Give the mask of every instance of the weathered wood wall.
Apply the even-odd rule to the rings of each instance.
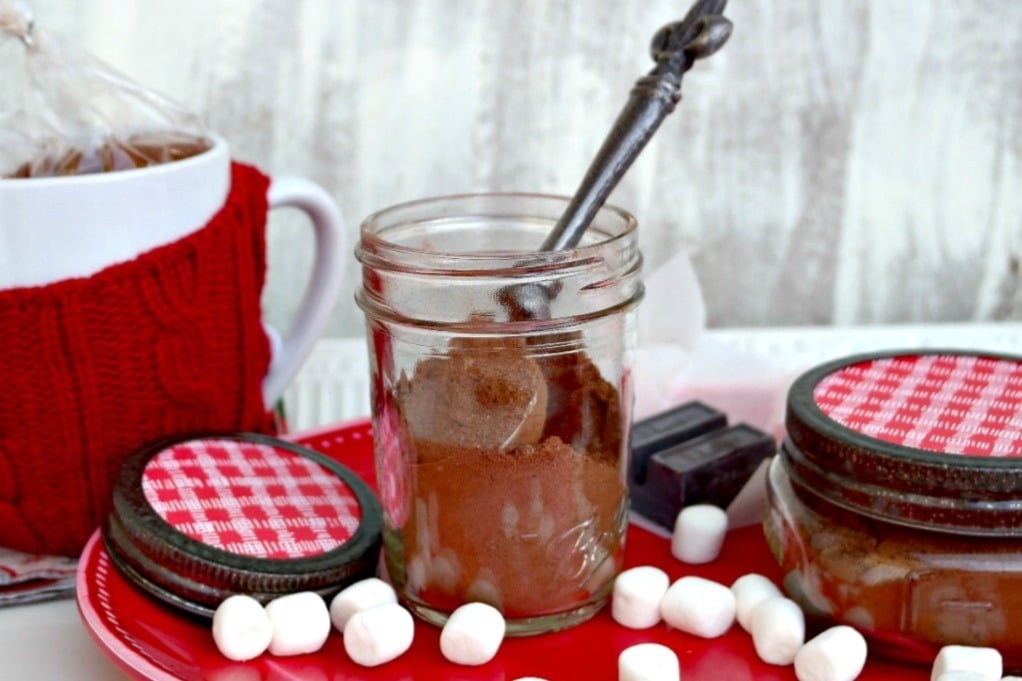
[[[997,0],[732,0],[735,35],[722,53],[697,67],[686,80],[685,99],[611,199],[640,218],[642,245],[652,268],[680,249],[689,249],[701,277],[712,326],[1022,319],[1022,1]],[[428,195],[483,190],[529,190],[570,194],[636,77],[650,68],[647,45],[654,30],[684,13],[688,0],[167,0],[31,0],[40,26],[58,30],[141,81],[194,107],[233,144],[237,156],[279,173],[300,173],[321,182],[341,203],[354,241],[359,219],[387,204]],[[297,221],[273,220],[270,288],[265,298],[272,320],[288,317],[308,259],[310,240]],[[330,335],[360,335],[362,319],[350,296],[357,270],[351,258],[346,291],[329,330]]]

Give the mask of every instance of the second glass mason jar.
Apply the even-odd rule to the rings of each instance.
[[[486,601],[504,613],[508,634],[529,634],[565,628],[589,618],[604,604],[622,564],[628,507],[625,473],[632,400],[630,374],[635,341],[635,309],[643,293],[635,219],[624,211],[606,206],[600,210],[577,249],[540,253],[539,246],[568,205],[566,199],[543,195],[483,194],[433,198],[387,208],[364,220],[357,252],[364,278],[355,299],[366,314],[377,474],[384,511],[384,556],[389,575],[403,602],[422,618],[440,624],[462,603]]]
[[[1022,358],[961,351],[891,351],[836,360],[808,371],[792,384],[788,397],[787,436],[768,471],[766,538],[785,575],[784,586],[812,617],[858,627],[869,641],[871,652],[928,666],[942,646],[954,644],[997,648],[1007,669],[1022,670]]]

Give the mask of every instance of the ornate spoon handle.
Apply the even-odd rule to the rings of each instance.
[[[732,23],[721,15],[728,0],[697,0],[684,19],[661,28],[653,38],[650,50],[656,65],[652,71],[638,80],[632,90],[629,98],[575,193],[566,211],[541,246],[544,251],[572,248],[578,244],[586,228],[618,182],[655,132],[665,117],[672,112],[680,99],[682,78],[696,60],[710,56],[723,46],[731,35]]]

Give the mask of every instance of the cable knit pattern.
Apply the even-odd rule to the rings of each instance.
[[[233,165],[232,187],[225,207],[205,226],[184,238],[86,278],[64,280],[47,286],[0,291],[0,475],[0,545],[23,551],[76,556],[107,513],[113,485],[123,460],[140,446],[166,435],[196,431],[273,432],[273,419],[262,400],[261,384],[270,362],[270,346],[261,323],[261,297],[266,271],[265,234],[268,179],[251,166]]]

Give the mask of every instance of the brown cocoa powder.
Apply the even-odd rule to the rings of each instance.
[[[134,134],[123,140],[110,138],[90,149],[71,148],[25,163],[8,175],[6,179],[20,179],[80,175],[135,169],[182,160],[202,153],[211,148],[211,143],[203,138],[179,133]]]
[[[527,618],[572,610],[605,595],[621,565],[627,504],[619,463],[623,431],[619,394],[583,352],[534,359],[528,356],[525,344],[504,340],[495,348],[479,341],[454,345],[447,356],[420,360],[411,379],[402,381],[395,392],[404,435],[411,501],[403,531],[403,564],[389,566],[404,576],[406,595],[432,608],[447,612],[468,601],[485,601],[501,609],[507,618]],[[526,422],[515,430],[514,421]]]
[[[786,583],[809,613],[856,625],[885,656],[916,661],[928,661],[943,644],[957,644],[998,648],[1012,669],[1022,668],[1022,651],[1017,633],[1022,625],[1022,577],[1017,569],[1018,540],[959,536],[898,526],[841,509],[808,493],[796,497],[804,506],[793,523],[775,508],[767,515],[767,537],[781,564],[790,570]],[[783,495],[795,495],[790,486],[784,485]]]
[[[449,356],[425,359],[416,365],[413,382],[404,380],[400,388],[402,413],[408,432],[415,441],[440,443],[451,446],[508,449],[518,445],[537,442],[543,432],[548,404],[548,391],[545,377],[538,364],[528,359],[520,342],[494,348],[480,347],[475,340],[475,346],[459,342]]]

